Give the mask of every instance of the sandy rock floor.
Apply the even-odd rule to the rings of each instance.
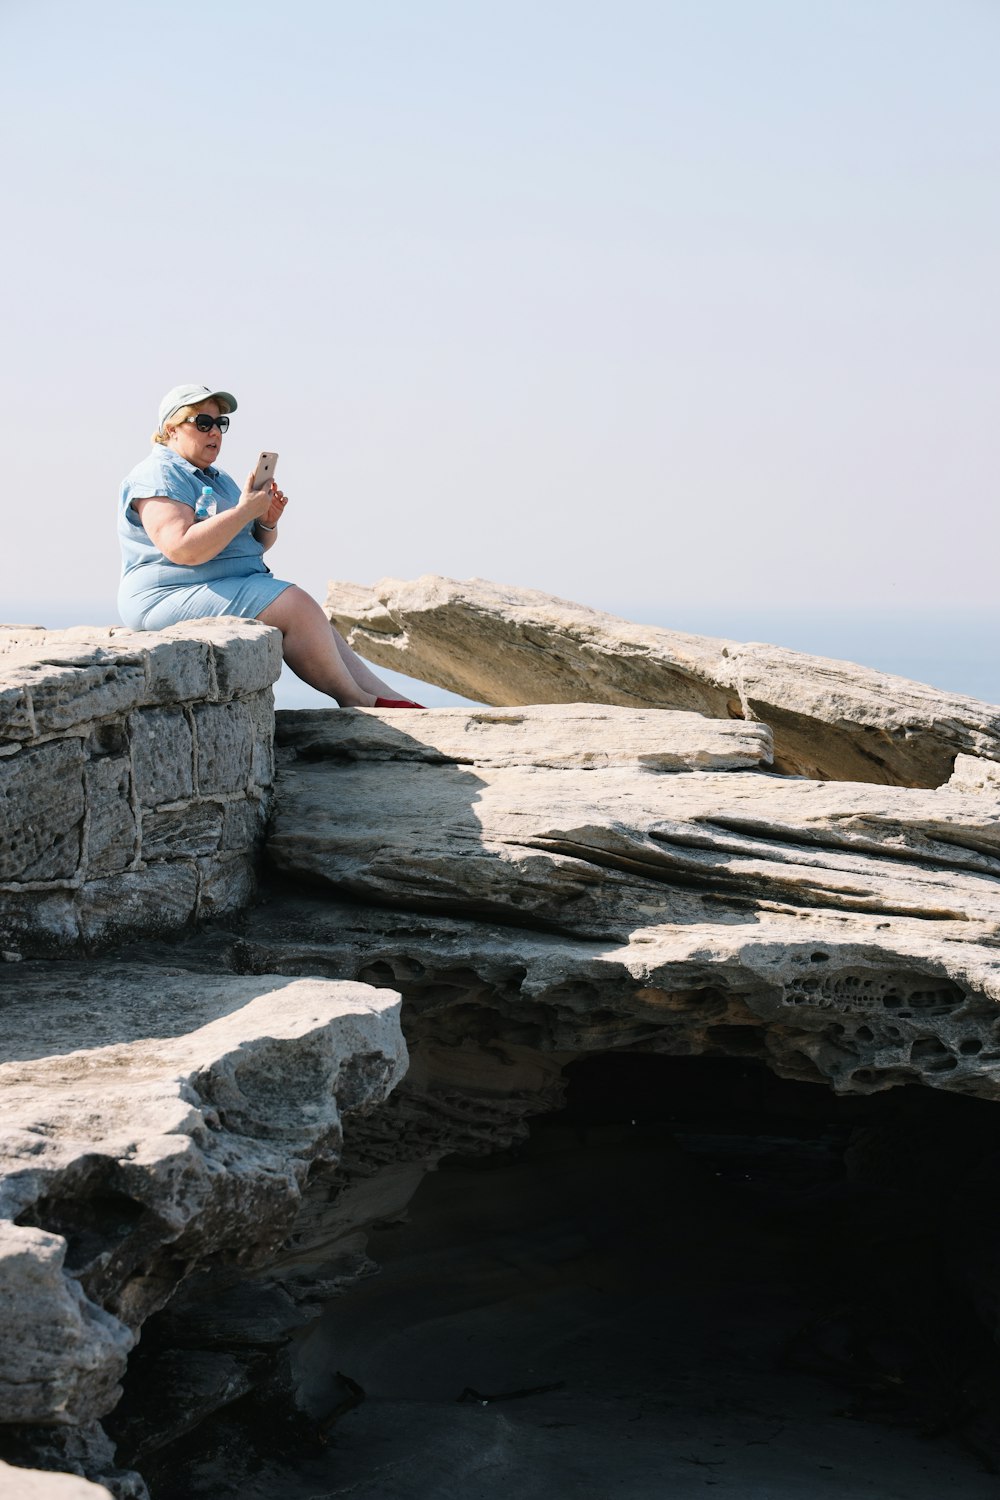
[[[837,1236],[859,1236],[858,1213],[815,1160],[776,1185],[749,1163],[683,1150],[660,1129],[602,1126],[585,1133],[552,1123],[537,1130],[527,1150],[502,1164],[452,1167],[428,1179],[414,1202],[410,1223],[378,1231],[371,1247],[384,1272],[332,1307],[302,1352],[301,1365],[314,1412],[331,1411],[349,1390],[337,1371],[365,1390],[365,1400],[335,1421],[324,1454],[266,1467],[240,1494],[254,1500],[551,1500],[551,1496],[598,1500],[685,1500],[708,1492],[759,1500],[811,1497],[928,1500],[954,1490],[968,1500],[1000,1497],[1000,1478],[986,1472],[977,1436],[950,1419],[960,1357],[912,1330],[927,1317],[914,1299],[904,1276],[896,1309],[883,1283],[867,1289],[857,1271],[873,1253],[895,1255],[885,1221],[865,1220],[873,1242],[852,1258]]]

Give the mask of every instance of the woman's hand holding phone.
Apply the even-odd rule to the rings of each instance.
[[[261,453],[255,468],[249,476],[241,494],[240,505],[255,521],[259,520],[264,524],[274,524],[267,520],[267,515],[274,504],[274,497],[279,493],[273,479],[278,453],[265,451]]]

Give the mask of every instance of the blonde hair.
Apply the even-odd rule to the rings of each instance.
[[[165,421],[162,428],[153,433],[150,441],[154,444],[169,445],[169,429],[181,424],[189,417],[195,415],[206,407],[211,400],[219,409],[220,414],[228,414],[230,409],[227,402],[212,396],[194,405],[182,406]]]

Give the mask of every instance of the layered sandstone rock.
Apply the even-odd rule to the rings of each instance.
[[[785,1074],[862,1092],[912,1078],[945,1088],[1000,1098],[1000,808],[970,759],[961,759],[953,783],[934,791],[785,779],[747,762],[744,724],[704,724],[705,740],[717,744],[715,767],[701,771],[682,749],[690,729],[686,715],[593,709],[619,753],[617,761],[581,770],[572,758],[588,710],[576,705],[560,711],[398,713],[390,718],[367,712],[279,715],[279,797],[267,849],[278,870],[370,906],[325,918],[312,902],[313,932],[292,967],[339,959],[345,974],[383,975],[419,1001],[423,1021],[442,997],[442,1025],[463,991],[558,1052],[628,1044],[691,1052],[741,1046]],[[304,927],[286,903],[263,909],[248,940],[255,962],[285,968]],[[527,730],[538,714],[545,748],[536,756],[530,731],[515,749],[511,717]]]
[[[332,581],[326,606],[330,618],[359,652],[374,662],[488,704],[586,702],[692,710],[712,718],[734,717],[765,722],[774,731],[775,769],[813,778],[933,787],[948,779],[957,752],[1000,761],[1000,708],[866,668],[763,644],[746,644],[640,625],[532,590],[429,576],[408,582],[388,578],[370,588]]]
[[[243,905],[253,896],[256,847],[265,821],[272,775],[273,700],[271,686],[281,670],[280,634],[255,622],[223,619],[178,626],[158,634],[88,627],[59,632],[13,627],[0,629],[0,951],[18,956],[71,947],[93,948],[133,931],[177,930],[202,917]]]
[[[935,725],[929,699],[883,704],[876,734],[852,677],[841,718],[796,713],[825,777],[788,777],[790,729],[712,677],[711,662],[733,660],[694,638],[671,659],[576,623],[574,637],[597,699],[603,667],[634,686],[636,707],[581,702],[429,712],[334,711],[278,715],[274,814],[264,851],[259,830],[272,796],[270,718],[247,713],[275,669],[275,634],[231,622],[138,639],[46,640],[26,631],[7,633],[6,792],[16,813],[0,907],[13,957],[29,949],[23,912],[66,900],[78,940],[87,909],[105,912],[95,940],[124,939],[107,957],[0,964],[0,1331],[7,1357],[0,1378],[5,1455],[106,1478],[117,1500],[144,1494],[141,1479],[116,1468],[105,1426],[119,1446],[118,1461],[175,1485],[176,1447],[235,1406],[249,1436],[295,1393],[322,1308],[373,1270],[366,1247],[372,1225],[398,1222],[424,1175],[446,1157],[485,1157],[525,1138],[531,1118],[561,1108],[568,1069],[597,1055],[737,1058],[853,1096],[919,1082],[940,1091],[1000,1100],[1000,771],[983,706]],[[178,941],[157,902],[159,864],[196,872],[228,851],[198,842],[213,806],[250,810],[240,857],[267,859],[258,905],[241,912],[249,883],[218,905],[187,903],[183,920],[212,913],[215,923]],[[969,1217],[960,1237],[977,1246],[963,1287],[998,1330],[995,1231]],[[550,635],[518,618],[514,654],[556,685]],[[102,850],[128,846],[127,889],[149,893],[133,908],[99,870]],[[871,732],[887,755],[869,778],[829,780],[858,763]],[[643,696],[657,672],[686,705],[665,712]],[[60,774],[30,779],[34,753],[70,756]],[[899,786],[908,739],[913,768],[941,786]],[[239,1456],[230,1448],[226,1494],[240,1492]],[[129,839],[95,834],[128,814]],[[442,630],[463,618],[445,603]],[[93,768],[112,760],[106,788]]]

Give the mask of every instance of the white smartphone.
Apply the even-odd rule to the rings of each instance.
[[[250,490],[257,490],[268,487],[273,478],[278,457],[277,452],[261,451],[250,486]]]

